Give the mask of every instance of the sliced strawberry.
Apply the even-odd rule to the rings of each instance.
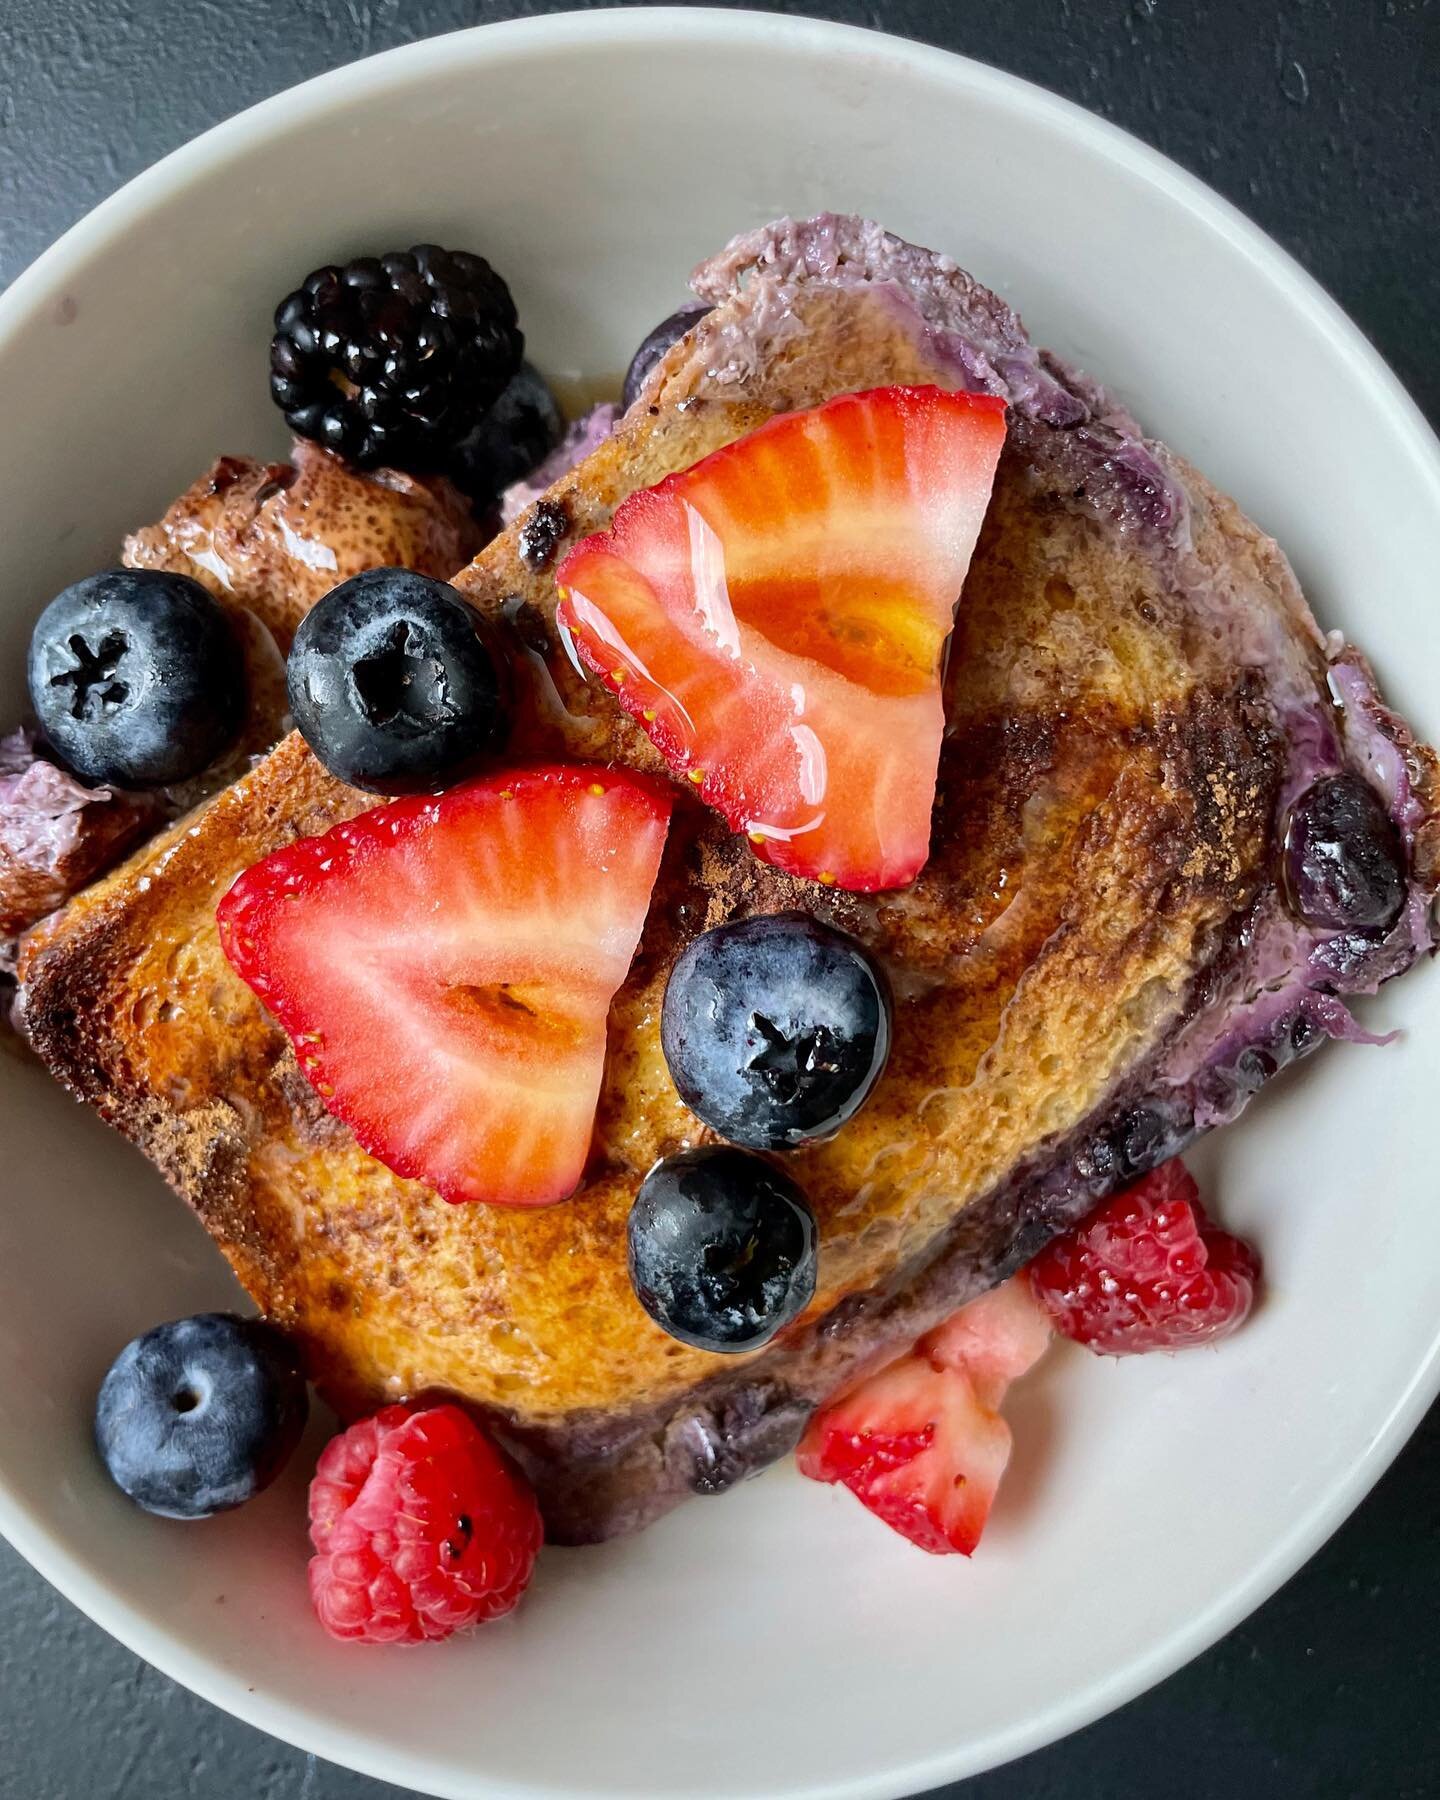
[[[665,758],[770,862],[793,873],[863,891],[903,886],[926,862],[942,729],[941,658],[990,492],[1005,433],[1004,402],[992,397],[899,386],[841,397],[811,411],[777,417],[749,436],[621,504],[608,531],[582,541],[560,566],[558,619],[583,660],[642,725]]]
[[[797,1453],[801,1472],[817,1481],[843,1483],[879,1518],[923,1549],[933,1553],[972,1553],[979,1541],[1011,1452],[1011,1433],[998,1411],[1008,1385],[1037,1362],[1052,1335],[1048,1321],[1021,1276],[978,1298],[924,1338],[911,1351],[821,1409],[812,1420]]]
[[[569,765],[515,770],[459,786],[442,797],[402,799],[276,852],[238,878],[218,907],[225,954],[289,1035],[301,1066],[328,1109],[350,1126],[362,1147],[398,1174],[426,1182],[449,1200],[542,1206],[571,1194],[584,1172],[602,1074],[608,1005],[629,969],[643,926],[667,831],[671,800],[656,784],[625,773]]]

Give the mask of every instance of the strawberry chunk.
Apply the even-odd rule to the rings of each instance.
[[[363,1148],[398,1174],[425,1182],[449,1200],[542,1206],[573,1193],[584,1171],[602,1075],[609,1003],[626,976],[641,934],[667,831],[671,800],[657,784],[621,771],[556,766],[514,770],[461,785],[439,798],[417,797],[382,805],[318,837],[298,840],[242,874],[219,905],[218,920],[224,953],[288,1034],[302,1069],[329,1110],[349,1125]]]
[[[1054,1240],[1029,1266],[1030,1285],[1058,1331],[1100,1354],[1124,1355],[1156,1350],[1172,1351],[1217,1341],[1237,1329],[1251,1312],[1261,1271],[1258,1255],[1247,1243],[1213,1224],[1203,1209],[1197,1185],[1180,1159],[1172,1159],[1105,1203],[1079,1226]]]
[[[621,504],[609,530],[580,542],[560,567],[558,620],[586,665],[643,727],[669,763],[767,860],[792,873],[863,892],[904,886],[926,861],[943,725],[941,662],[1005,437],[1004,403],[995,397],[898,387],[842,396],[814,410],[777,417],[752,434]]]
[[[821,1482],[842,1483],[885,1523],[927,1552],[971,1554],[979,1542],[1012,1448],[1011,1432],[998,1412],[1008,1386],[1040,1359],[1051,1337],[1050,1324],[1021,1276],[979,1297],[921,1340],[914,1349],[821,1408],[813,1418],[796,1454],[802,1473]]]

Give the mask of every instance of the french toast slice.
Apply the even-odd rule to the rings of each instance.
[[[553,567],[564,544],[605,525],[618,501],[784,411],[849,390],[914,381],[1003,393],[1011,404],[1009,439],[959,613],[946,680],[947,721],[930,861],[909,889],[862,898],[795,880],[760,862],[690,795],[681,793],[641,949],[613,1005],[592,1164],[575,1198],[547,1211],[451,1206],[364,1155],[302,1078],[285,1040],[219,952],[213,909],[237,873],[273,849],[374,804],[330,778],[297,738],[50,923],[27,943],[22,970],[27,1029],[53,1072],[143,1149],[196,1209],[261,1307],[297,1333],[319,1388],[348,1416],[404,1395],[444,1391],[476,1408],[527,1466],[555,1541],[590,1541],[640,1526],[688,1494],[718,1492],[789,1450],[817,1401],[1011,1271],[1105,1194],[1237,1113],[1261,1081],[1329,1036],[1358,1035],[1342,999],[1405,969],[1428,946],[1436,872],[1436,759],[1381,707],[1363,658],[1319,633],[1280,550],[1185,463],[1154,443],[1092,383],[1031,347],[1014,313],[948,261],[857,221],[827,217],[748,234],[696,274],[710,311],[662,363],[614,436],[477,556],[458,583],[509,639],[521,694],[513,755],[596,757],[664,773],[651,744],[602,689],[581,679],[555,638]],[[891,1061],[871,1101],[835,1139],[788,1158],[820,1220],[820,1286],[808,1312],[762,1352],[720,1358],[670,1339],[642,1312],[625,1272],[625,1220],[640,1179],[656,1158],[708,1135],[678,1101],[659,1046],[660,1001],[672,961],[698,931],[733,916],[797,907],[852,931],[885,961],[897,1000]],[[1405,859],[1405,906],[1385,931],[1316,930],[1287,906],[1280,873],[1286,810],[1317,781],[1347,771],[1378,784]]]

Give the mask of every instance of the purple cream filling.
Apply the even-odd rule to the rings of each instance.
[[[58,867],[79,843],[85,810],[90,806],[107,803],[114,797],[108,788],[89,789],[72,776],[39,755],[33,733],[21,727],[0,739],[0,850],[19,861],[52,869]]]
[[[606,402],[597,405],[570,424],[558,446],[521,481],[508,488],[501,497],[501,524],[508,526],[560,479],[571,472],[610,436],[620,415],[620,409],[614,403]]]
[[[1412,882],[1404,911],[1385,934],[1316,930],[1294,919],[1276,886],[1269,887],[1216,960],[1190,1022],[1178,1031],[1155,1067],[1154,1083],[1188,1097],[1197,1131],[1230,1121],[1248,1098],[1228,1076],[1249,1046],[1267,1047],[1279,1031],[1303,1029],[1310,1037],[1307,1050],[1328,1038],[1382,1045],[1391,1039],[1364,1031],[1354,1019],[1343,996],[1373,994],[1383,982],[1408,968],[1435,945],[1432,898]],[[1408,735],[1381,703],[1366,663],[1339,639],[1330,646],[1329,687],[1337,703],[1332,709],[1313,705],[1288,722],[1289,761],[1279,797],[1276,838],[1282,837],[1285,811],[1314,782],[1347,769],[1371,782],[1411,853],[1423,818],[1403,757]]]
[[[790,303],[797,283],[868,288],[893,305],[940,363],[952,367],[959,386],[1005,397],[1020,422],[1065,432],[1077,489],[1120,527],[1141,529],[1176,544],[1184,538],[1188,511],[1185,493],[1140,434],[1134,420],[1095,384],[1032,345],[1016,313],[952,261],[897,239],[874,222],[823,214],[806,221],[785,220],[741,236],[694,272],[691,284],[699,297],[715,305],[741,291],[753,302],[745,319],[703,323],[696,334],[708,360],[708,380],[718,388],[751,378],[780,345],[805,329]]]
[[[104,787],[91,788],[41,755],[33,732],[21,727],[0,739],[0,1029],[16,1026],[14,975],[22,933],[120,858],[160,817],[152,797]]]
[[[159,813],[152,798],[103,786],[91,788],[41,754],[34,732],[19,727],[0,740],[0,898],[10,871],[23,875],[29,891],[47,896],[30,917],[9,917],[10,935],[0,934],[0,972],[12,973],[19,931],[56,906],[118,856]]]

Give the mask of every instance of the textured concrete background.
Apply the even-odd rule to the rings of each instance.
[[[1435,133],[1440,77],[1440,5],[1427,0],[898,0],[876,6],[814,0],[798,8],[937,42],[1033,78],[1116,120],[1202,175],[1288,246],[1350,310],[1440,424],[1440,202]],[[1245,1627],[1156,1691],[1065,1743],[954,1791],[969,1800],[1247,1800],[1248,1795],[1344,1800],[1428,1800],[1440,1793],[1436,1619],[1440,1614],[1440,1417],[1432,1416],[1378,1490],[1316,1560]],[[464,0],[0,0],[0,285],[120,182],[221,117],[309,75],[388,46],[464,25],[551,8]],[[283,1748],[178,1690],[89,1625],[0,1544],[0,1795],[6,1800],[381,1800],[394,1791]],[[1084,1657],[1084,1619],[1057,1621]]]

